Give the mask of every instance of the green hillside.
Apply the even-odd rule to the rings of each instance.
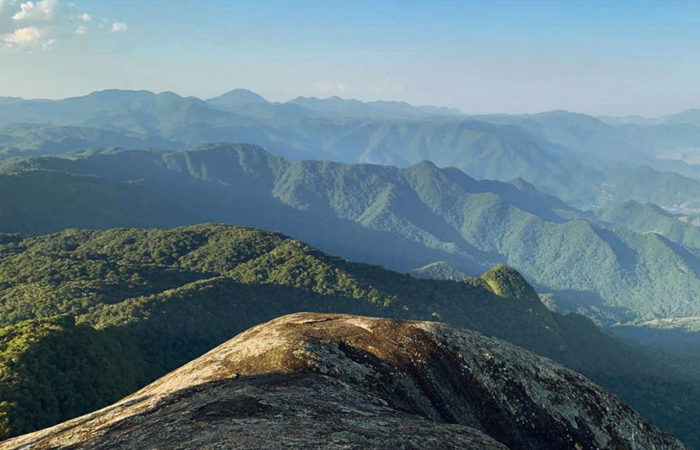
[[[693,224],[693,218],[683,220],[681,216],[675,215],[650,203],[642,204],[635,201],[630,201],[597,211],[597,217],[603,221],[620,225],[638,233],[657,233],[682,246],[696,253],[700,252],[700,226]]]
[[[683,176],[673,172],[657,171],[647,165],[634,168],[618,168],[610,171],[608,175],[608,181],[602,191],[604,195],[610,198],[634,200],[644,203],[650,202],[680,212],[697,212],[700,207],[700,180]]]
[[[179,145],[165,139],[141,133],[122,130],[95,128],[82,126],[56,126],[48,124],[12,124],[0,126],[0,159],[32,155],[42,156],[49,155],[58,155],[75,152],[77,150],[85,151],[104,147],[115,148],[161,148],[176,149]]]
[[[441,169],[428,162],[402,169],[387,166],[355,165],[316,161],[288,162],[255,146],[222,144],[205,146],[189,152],[159,152],[133,151],[99,154],[73,158],[40,158],[7,162],[0,167],[0,182],[5,192],[16,193],[0,199],[0,232],[50,232],[68,227],[173,226],[212,221],[279,230],[337,255],[405,271],[443,260],[459,271],[474,275],[502,262],[516,268],[544,292],[554,293],[561,310],[582,312],[605,323],[643,319],[700,315],[700,261],[696,253],[659,234],[639,233],[614,225],[607,226],[554,198],[544,195],[520,179],[512,183],[477,181],[457,169]]]
[[[331,311],[404,318],[438,320],[500,337],[569,365],[608,387],[652,420],[691,443],[697,441],[698,418],[690,414],[700,395],[696,374],[688,362],[675,361],[620,342],[601,333],[591,322],[577,315],[564,316],[550,312],[518,273],[501,265],[479,277],[457,281],[421,280],[375,266],[347,262],[279,234],[221,225],[200,225],[169,230],[145,229],[117,229],[105,231],[72,230],[45,236],[2,235],[0,247],[0,324],[0,431],[6,436],[27,432],[102,406],[195,357],[254,324],[294,311]]]

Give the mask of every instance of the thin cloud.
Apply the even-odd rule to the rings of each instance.
[[[55,43],[55,39],[47,38],[39,28],[35,27],[25,27],[23,28],[19,28],[10,33],[0,36],[0,42],[5,48],[28,49],[48,49]]]
[[[69,0],[0,0],[0,50],[5,49],[16,51],[25,51],[46,50],[54,46],[56,42],[63,40],[83,38],[88,35],[91,27],[101,28],[100,24],[92,24],[94,16]],[[110,22],[111,26],[107,30],[116,31],[125,31],[129,28],[125,22]]]
[[[12,17],[14,21],[18,22],[29,21],[48,21],[52,19],[56,11],[58,4],[57,0],[43,0],[36,2],[30,1],[20,4],[20,10]]]
[[[317,81],[315,84],[316,89],[321,92],[325,93],[329,93],[333,92],[338,93],[342,93],[346,91],[347,87],[345,84],[324,80],[322,81]]]
[[[5,35],[5,39],[9,42],[20,44],[25,43],[30,43],[38,40],[42,38],[42,32],[38,28],[34,27],[27,27],[15,30],[13,33]]]
[[[111,31],[114,32],[123,32],[127,31],[129,27],[127,23],[121,22],[115,22],[112,24]]]

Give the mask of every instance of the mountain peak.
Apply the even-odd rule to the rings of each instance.
[[[439,171],[440,169],[435,163],[429,160],[426,160],[419,162],[409,167],[409,169],[427,170],[434,171]]]
[[[539,302],[538,296],[532,287],[517,270],[505,265],[500,264],[487,271],[480,277],[489,287],[495,294],[504,297],[510,297],[525,300],[530,300],[534,299]]]
[[[92,98],[107,98],[128,97],[126,96],[135,97],[140,96],[147,97],[153,96],[157,95],[154,92],[146,90],[136,90],[118,89],[114,88],[112,89],[106,89],[92,92],[85,97]]]
[[[293,445],[307,447],[332,446],[402,448],[406,446],[481,449],[530,448],[684,448],[677,440],[659,430],[590,380],[549,360],[502,341],[473,332],[431,322],[414,322],[336,314],[296,313],[256,326],[110,407],[54,427],[7,441],[8,446],[19,447],[30,444],[40,447],[79,446],[138,448],[247,447],[252,448]]]
[[[234,89],[219,96],[208,99],[207,102],[213,105],[231,108],[254,104],[268,104],[269,102],[262,96],[256,93],[246,89]]]

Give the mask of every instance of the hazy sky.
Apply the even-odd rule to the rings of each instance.
[[[299,95],[355,97],[361,99],[402,99],[413,103],[454,106],[466,112],[528,112],[563,109],[599,114],[662,114],[700,106],[700,1],[644,0],[570,1],[462,1],[372,0],[332,1],[198,0],[194,1],[66,0],[0,0],[0,96],[65,97],[106,88],[146,89],[209,97],[239,86],[253,90],[272,100],[283,101]]]

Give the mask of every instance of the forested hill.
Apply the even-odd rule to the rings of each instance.
[[[543,291],[553,293],[563,310],[578,310],[603,323],[641,319],[700,315],[700,263],[697,250],[679,245],[693,242],[655,233],[640,233],[615,225],[606,225],[551,196],[545,195],[520,178],[512,182],[478,181],[453,168],[441,169],[427,162],[402,169],[388,166],[352,165],[322,161],[289,162],[252,145],[215,144],[184,152],[132,151],[86,155],[70,158],[40,158],[6,161],[0,168],[0,188],[7,194],[0,198],[0,232],[48,232],[70,227],[106,228],[120,226],[174,226],[210,221],[225,222],[278,230],[344,257],[406,271],[438,261],[445,261],[459,271],[474,275],[500,262],[517,268]]]
[[[513,269],[500,265],[478,277],[455,281],[422,280],[371,265],[347,262],[280,234],[222,225],[201,225],[169,230],[147,229],[119,229],[103,231],[71,230],[45,236],[5,235],[0,236],[0,322],[0,431],[5,437],[43,427],[108,404],[195,357],[253,325],[287,313],[302,311],[327,311],[441,321],[497,336],[566,364],[604,385],[654,422],[690,443],[697,442],[698,417],[692,413],[700,397],[697,372],[689,365],[620,342],[600,332],[589,320],[577,315],[562,316],[546,309],[531,286]]]

